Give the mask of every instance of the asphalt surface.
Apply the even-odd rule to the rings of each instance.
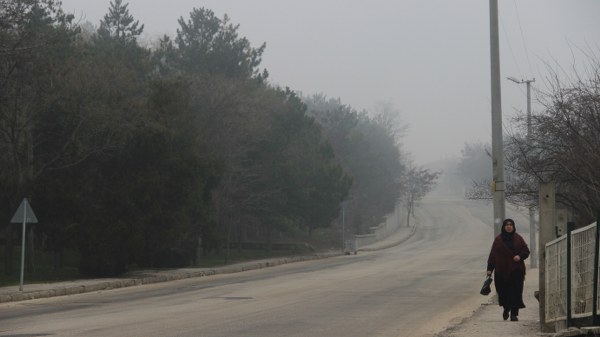
[[[297,256],[267,259],[235,264],[217,268],[185,268],[170,270],[144,270],[128,274],[120,278],[90,279],[63,282],[47,283],[24,284],[22,292],[17,284],[16,286],[0,287],[0,303],[15,302],[58,296],[62,296],[134,286],[164,282],[196,277],[204,277],[221,274],[226,274],[271,267],[289,263],[312,260],[344,255],[342,251],[318,252],[312,255]],[[402,243],[411,237],[415,231],[415,227],[399,228],[393,235],[379,242],[359,248],[357,252],[379,250],[389,248]]]
[[[205,277],[213,275],[228,273],[236,273],[245,271],[301,261],[326,258],[341,255],[341,252],[328,252],[313,255],[255,261],[215,269],[202,268],[189,268],[165,271],[152,270],[142,271],[116,279],[100,279],[41,284],[25,284],[22,292],[18,286],[4,287],[0,288],[0,303],[19,302],[49,297],[70,295],[82,293],[103,291],[114,289],[176,280],[195,277]],[[496,303],[495,291],[486,297],[482,296],[479,306],[473,307],[471,315],[458,322],[454,322],[443,331],[437,334],[436,337],[513,336],[534,336],[539,335],[538,303],[533,294],[538,288],[537,268],[528,271],[524,292],[524,300],[527,308],[521,310],[518,322],[504,321],[501,316],[502,310]],[[358,254],[361,250],[368,251],[385,249],[403,243],[414,234],[415,228],[400,228],[397,232],[382,241],[359,249]],[[4,309],[0,309],[0,318],[2,314]],[[0,337],[3,335],[0,326]]]

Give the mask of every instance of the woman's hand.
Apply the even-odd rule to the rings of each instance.
[[[521,260],[520,256],[519,255],[515,255],[513,258],[514,261],[516,262],[520,262]]]
[[[491,276],[492,274],[492,272],[491,271],[487,271],[487,276]]]

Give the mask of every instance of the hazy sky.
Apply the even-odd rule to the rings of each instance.
[[[213,10],[220,18],[226,13],[233,23],[239,24],[240,35],[247,37],[255,47],[266,41],[267,46],[261,67],[269,71],[271,84],[289,87],[306,95],[320,93],[336,98],[356,109],[373,111],[379,102],[391,103],[399,111],[402,122],[409,127],[403,143],[419,165],[460,154],[465,142],[491,142],[491,112],[489,0],[306,0],[300,1],[278,0],[124,0],[133,16],[145,25],[145,36],[175,35],[180,16],[187,20],[192,9],[203,7]],[[595,51],[596,57],[600,57],[600,0],[499,0],[502,95],[502,109],[506,128],[516,110],[526,111],[526,87],[506,80],[507,75],[522,79],[536,79],[532,89],[547,91],[548,67],[569,69],[589,61],[580,50]],[[97,25],[109,8],[110,0],[62,0],[64,9],[83,21],[89,21]],[[533,110],[540,109],[534,92]]]

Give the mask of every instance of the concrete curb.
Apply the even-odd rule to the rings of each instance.
[[[26,289],[22,292],[14,287],[8,287],[0,288],[0,303],[17,302],[45,298],[70,295],[129,287],[192,278],[223,274],[227,274],[272,267],[289,263],[314,260],[346,255],[342,252],[326,252],[312,255],[294,256],[246,262],[217,268],[186,268],[171,270],[146,270],[138,271],[127,274],[122,278],[116,279],[82,280],[70,282],[26,285]],[[396,246],[411,238],[414,234],[417,228],[416,222],[407,235],[387,244],[375,244],[370,247],[359,248],[357,251],[367,252],[381,250]],[[39,288],[32,290],[27,290],[27,288]]]
[[[202,277],[220,274],[236,273],[245,271],[272,267],[289,263],[321,259],[344,255],[340,252],[328,252],[311,255],[287,257],[241,263],[229,266],[211,269],[198,269],[190,268],[173,270],[157,271],[150,271],[146,270],[132,273],[127,277],[121,279],[101,280],[85,280],[70,282],[74,284],[65,286],[59,283],[29,285],[29,287],[43,288],[43,289],[24,291],[12,290],[13,287],[0,288],[0,303],[17,302],[59,296],[73,295],[77,294],[135,286],[171,281],[189,278]],[[82,284],[75,284],[81,281]]]

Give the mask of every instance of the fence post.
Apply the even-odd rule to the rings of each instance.
[[[599,254],[600,244],[599,240],[600,228],[599,224],[600,218],[600,210],[598,210],[596,222],[595,241],[594,264],[593,287],[593,293],[592,314],[594,327],[598,325],[597,305],[598,301],[598,272]]]
[[[566,290],[567,312],[566,326],[567,328],[571,326],[572,318],[572,252],[571,248],[572,242],[572,232],[574,228],[575,222],[567,222],[567,262],[567,267]]]
[[[545,248],[547,243],[555,239],[555,223],[556,219],[555,212],[555,184],[554,182],[540,184],[539,191],[539,234],[538,251],[539,263],[538,267],[539,277],[539,306],[540,328],[541,332],[555,332],[555,328],[546,322],[545,312],[546,306],[546,266],[546,253]]]

